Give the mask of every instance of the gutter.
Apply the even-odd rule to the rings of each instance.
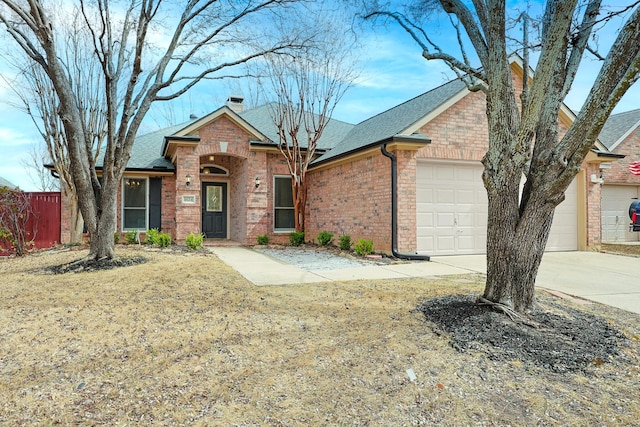
[[[391,153],[386,150],[387,142],[383,142],[380,146],[383,155],[391,159],[391,181],[392,203],[392,254],[399,259],[429,261],[431,256],[414,253],[412,254],[398,252],[397,247],[397,160],[394,154]]]

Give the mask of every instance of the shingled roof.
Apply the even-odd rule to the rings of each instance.
[[[275,103],[270,103],[238,113],[240,116],[263,134],[272,142],[276,144],[279,140],[277,128],[273,123],[272,112],[275,107]],[[332,118],[327,124],[317,144],[317,149],[322,150],[328,150],[332,148],[342,140],[355,125],[338,120]],[[306,148],[308,140],[305,130],[301,129],[299,136],[299,140],[300,146]]]
[[[0,187],[6,187],[13,190],[17,188],[14,184],[5,179],[1,177],[0,178]]]
[[[599,140],[610,150],[614,150],[624,137],[640,125],[640,109],[637,109],[613,115],[612,114],[606,122],[599,136]]]
[[[451,81],[366,120],[355,126],[333,149],[317,159],[314,163],[321,163],[342,155],[350,153],[399,135],[410,136],[403,133],[415,124],[466,88],[465,83],[457,79]],[[427,139],[426,135],[415,135],[416,139]]]
[[[183,129],[196,120],[192,119],[186,122],[165,128],[149,133],[143,135],[137,136],[132,147],[130,158],[127,164],[127,170],[134,170],[157,169],[171,171],[176,170],[171,161],[162,156],[162,151],[165,137],[172,135]],[[98,167],[102,166],[104,159],[104,147],[100,153],[96,161]]]

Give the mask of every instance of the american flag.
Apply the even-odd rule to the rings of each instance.
[[[640,161],[635,161],[629,164],[629,170],[631,174],[638,176],[640,176]]]

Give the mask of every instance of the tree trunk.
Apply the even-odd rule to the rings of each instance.
[[[294,178],[292,176],[292,194],[294,207],[295,229],[298,232],[305,232],[305,211],[307,196],[307,187],[306,178],[304,178],[299,182]]]
[[[296,201],[298,224],[297,231],[305,232],[305,212],[307,196],[307,183],[305,177],[301,183],[300,183],[297,194],[298,198],[297,203]]]
[[[82,243],[84,223],[79,207],[78,200],[76,193],[67,185],[65,180],[61,179],[60,182],[62,195],[67,202],[67,208],[69,213],[70,223],[70,239],[69,243]]]
[[[515,227],[505,226],[506,223],[512,224],[510,216],[499,201],[499,197],[495,193],[490,200],[487,236],[487,278],[483,297],[493,302],[504,304],[519,312],[523,312],[533,308],[535,284],[535,280],[548,238],[553,217],[554,208],[546,205],[537,208],[529,207],[526,214],[522,216]]]
[[[70,234],[70,243],[82,243],[83,238],[84,222],[80,211],[78,205],[77,200],[74,200],[74,202],[70,212],[70,221],[71,225]]]
[[[104,184],[102,188],[101,208],[98,212],[96,231],[90,234],[90,248],[88,258],[97,260],[106,259],[111,259],[115,257],[114,233],[116,230],[116,213],[117,193],[119,186],[113,179],[105,178]]]

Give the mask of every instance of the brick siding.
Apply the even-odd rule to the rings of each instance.
[[[640,128],[637,128],[614,149],[614,153],[627,155],[624,159],[620,159],[612,162],[610,169],[603,170],[605,182],[611,184],[625,184],[640,185],[640,176],[632,175],[629,171],[629,164],[635,161],[640,161]]]
[[[334,233],[337,241],[339,235],[349,234],[353,243],[361,238],[373,240],[374,250],[390,252],[391,244],[391,215],[390,160],[381,154],[375,154],[368,157],[327,169],[309,173],[309,190],[307,213],[307,232],[308,240],[315,240],[318,233],[325,230]]]

